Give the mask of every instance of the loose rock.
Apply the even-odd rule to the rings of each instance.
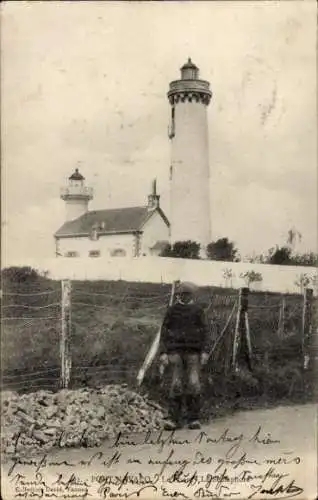
[[[87,388],[76,390],[62,390],[55,394],[41,390],[33,393],[20,395],[11,391],[2,391],[1,396],[1,409],[2,429],[1,444],[2,454],[9,456],[13,454],[24,456],[34,451],[39,451],[44,442],[46,451],[55,446],[63,447],[92,447],[100,445],[103,440],[114,437],[118,431],[135,433],[158,429],[162,427],[164,412],[159,405],[149,400],[147,396],[142,396],[121,385],[109,385],[97,389]],[[14,445],[19,435],[18,444]]]

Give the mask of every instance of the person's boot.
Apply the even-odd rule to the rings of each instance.
[[[168,418],[165,422],[164,427],[165,430],[174,430],[182,428],[182,406],[183,400],[182,396],[176,396],[178,397],[171,398],[169,406],[169,413]]]
[[[196,396],[188,395],[187,398],[187,414],[188,428],[192,430],[199,429],[201,428],[200,420],[201,400],[200,396]]]

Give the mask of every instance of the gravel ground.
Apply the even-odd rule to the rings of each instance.
[[[8,457],[12,455],[27,455],[40,449],[48,451],[54,447],[88,447],[99,446],[104,439],[114,437],[119,431],[137,433],[161,428],[164,414],[159,405],[122,385],[109,385],[98,389],[87,388],[76,390],[62,390],[57,393],[42,390],[33,393],[20,395],[10,391],[2,391],[1,396],[1,419],[2,423],[1,444],[2,454]]]
[[[30,454],[26,458],[26,462],[21,465],[17,465],[12,473],[13,460],[8,460],[1,468],[1,483],[3,498],[7,500],[17,497],[32,498],[36,496],[34,485],[43,479],[56,495],[53,489],[60,476],[63,482],[57,498],[84,498],[85,487],[77,486],[84,482],[88,485],[89,494],[92,499],[130,496],[134,492],[133,498],[137,498],[135,482],[117,483],[118,478],[123,478],[128,474],[131,478],[146,477],[160,472],[163,461],[167,459],[172,451],[174,456],[158,484],[158,490],[156,494],[151,490],[141,491],[140,499],[185,498],[205,497],[246,499],[252,494],[254,499],[264,500],[270,496],[262,494],[256,495],[254,481],[234,482],[230,491],[224,490],[227,484],[213,482],[207,490],[200,487],[201,493],[194,495],[199,486],[195,480],[190,484],[175,482],[170,483],[164,479],[179,469],[182,460],[191,460],[187,471],[196,471],[201,485],[201,479],[215,474],[215,468],[220,466],[219,459],[223,460],[233,443],[220,441],[211,443],[206,440],[197,440],[197,431],[182,429],[175,434],[176,443],[165,445],[162,451],[155,443],[161,432],[152,433],[153,443],[144,444],[144,434],[131,434],[128,438],[137,443],[132,448],[129,444],[116,449],[120,454],[120,460],[111,462],[111,466],[105,465],[115,453],[111,441],[105,440],[100,447],[94,449],[79,447],[58,449],[57,447],[45,454],[43,450],[30,460]],[[270,469],[276,476],[270,475],[265,484],[265,488],[271,488],[277,479],[277,474],[282,474],[282,480],[278,483],[286,488],[293,482],[304,491],[296,497],[301,500],[317,498],[317,406],[312,404],[253,411],[244,411],[213,420],[207,425],[202,425],[202,430],[207,437],[218,438],[227,430],[230,436],[244,436],[236,456],[238,461],[224,464],[220,470],[225,469],[230,476],[240,475],[245,469],[250,474],[265,475]],[[261,438],[273,438],[272,444],[256,443],[249,438],[261,428]],[[276,487],[270,498],[292,498],[286,491],[280,495]],[[109,492],[105,495],[107,488],[106,478],[116,479]],[[284,458],[300,457],[300,462],[284,463]],[[267,465],[266,458],[277,461],[275,465]],[[23,482],[17,488],[17,477],[20,473]],[[191,461],[199,453],[199,459],[194,466]],[[201,461],[200,457],[211,457],[213,461]],[[239,457],[245,457],[250,463],[243,461],[238,465]],[[91,459],[97,452],[101,455],[101,459]],[[75,464],[71,467],[64,467],[65,463]],[[150,464],[149,457],[154,459],[154,464]],[[134,462],[128,462],[133,456]],[[36,474],[39,466],[40,475]],[[24,490],[23,481],[27,485]],[[75,483],[70,482],[75,477]]]

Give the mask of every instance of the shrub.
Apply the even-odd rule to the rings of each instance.
[[[249,271],[247,271],[243,273],[240,274],[240,278],[244,279],[248,287],[251,283],[261,282],[263,278],[262,279],[262,274],[253,270]]]
[[[235,247],[233,242],[230,242],[228,238],[221,238],[216,241],[209,243],[207,246],[207,255],[210,260],[225,261],[233,262],[238,260],[237,255],[238,250]]]
[[[199,252],[200,254],[200,244],[190,240],[185,241],[179,241],[174,243],[173,246],[169,245],[161,252],[160,256],[165,257],[181,258],[188,259],[199,259],[200,257]]]

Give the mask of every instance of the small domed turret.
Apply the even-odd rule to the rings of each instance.
[[[68,185],[61,189],[61,199],[66,202],[66,220],[72,220],[79,217],[88,211],[88,203],[93,197],[93,192],[92,188],[86,187],[85,184],[85,178],[79,171],[77,167],[74,172],[68,179]]]
[[[85,179],[79,171],[79,170],[80,169],[76,168],[74,173],[69,177],[69,180],[75,180],[84,181]]]

